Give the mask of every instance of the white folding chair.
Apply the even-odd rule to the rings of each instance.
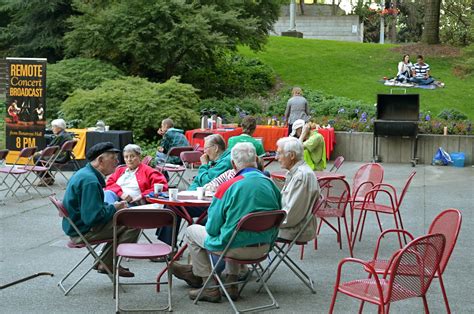
[[[17,194],[18,190],[22,189],[27,192],[28,187],[32,185],[32,182],[27,179],[28,186],[27,184],[26,186],[24,180],[19,181],[22,177],[26,177],[29,172],[28,170],[21,168],[24,166],[19,163],[26,159],[26,164],[32,164],[32,159],[38,147],[26,147],[28,148],[23,148],[15,161],[12,165],[0,168],[0,173],[6,174],[0,184],[0,186],[5,185],[5,188],[1,190],[6,190],[5,199],[10,193],[20,202],[24,201],[24,199],[19,198]],[[7,182],[11,178],[14,182]],[[40,192],[33,186],[38,193]],[[29,199],[33,198],[31,196]]]

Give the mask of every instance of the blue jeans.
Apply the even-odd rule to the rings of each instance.
[[[163,228],[158,228],[156,231],[156,235],[158,239],[159,240],[169,245],[171,245],[172,241],[172,231],[173,233],[172,227],[161,227]],[[187,207],[186,209],[191,217],[198,217],[208,208],[204,207]],[[181,219],[178,215],[177,220],[175,238],[175,242],[177,247],[178,246],[177,239],[180,225],[182,217]],[[205,224],[205,219],[202,223],[200,224]]]
[[[115,192],[109,190],[105,190],[104,193],[104,202],[108,203],[109,204],[113,204],[121,199],[120,198]]]
[[[432,77],[426,78],[428,79],[418,78],[414,77],[409,79],[410,82],[415,83],[421,85],[428,85],[434,82],[434,79]]]

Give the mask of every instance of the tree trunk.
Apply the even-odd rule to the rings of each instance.
[[[441,0],[425,0],[425,10],[424,23],[424,27],[422,35],[422,42],[429,44],[437,44],[440,42],[439,37],[439,32],[440,10]]]
[[[391,43],[396,43],[397,41],[397,27],[398,16],[395,16],[391,18],[389,26],[389,32],[388,36]],[[393,5],[392,8],[394,9],[398,8],[398,0],[394,0],[392,1]]]

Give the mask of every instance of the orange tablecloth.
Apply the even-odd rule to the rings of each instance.
[[[189,130],[185,132],[185,136],[191,145],[199,144],[202,148],[204,145],[204,140],[202,139],[196,139],[192,142],[192,137],[194,133],[199,132],[211,132],[215,134],[219,134],[222,135],[226,143],[227,143],[229,138],[235,136],[242,134],[242,128],[238,127],[240,128],[230,129],[204,129],[206,130],[199,129]]]
[[[285,127],[279,127],[262,125],[258,125],[252,137],[259,137],[263,138],[263,143],[265,151],[276,151],[277,149],[276,143],[278,139],[287,136],[288,129]]]

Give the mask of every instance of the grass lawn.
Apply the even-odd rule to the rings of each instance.
[[[318,90],[335,95],[361,100],[370,104],[376,102],[376,93],[390,93],[390,88],[378,82],[385,76],[394,77],[397,71],[397,65],[401,58],[401,54],[391,51],[396,45],[387,44],[383,45],[378,44],[356,43],[271,36],[264,51],[256,53],[245,47],[240,48],[239,52],[247,56],[257,57],[273,68],[284,83],[290,86],[294,85]],[[453,75],[452,67],[457,58],[451,57],[432,57],[427,53],[424,60],[430,65],[432,74],[436,78],[444,82],[447,87],[434,90],[408,89],[407,93],[420,93],[421,111],[430,111],[435,114],[444,109],[454,108],[468,115],[470,119],[474,121],[474,76],[467,79],[461,79]],[[412,62],[416,63],[416,55],[411,55]]]

